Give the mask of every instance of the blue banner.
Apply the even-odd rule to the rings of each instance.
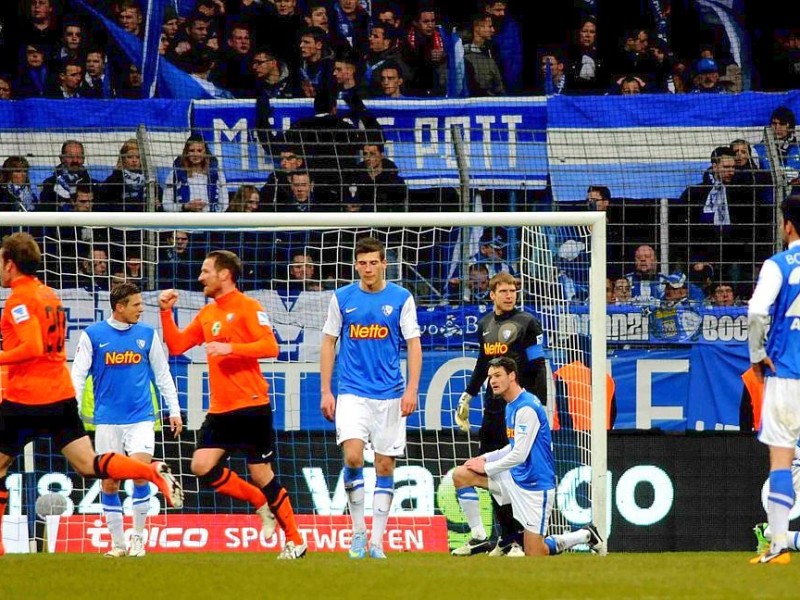
[[[401,174],[411,187],[458,186],[459,180],[452,131],[454,125],[462,130],[470,180],[473,187],[518,188],[522,185],[542,189],[547,182],[546,103],[545,98],[504,98],[493,99],[369,101],[366,106],[382,125],[386,140],[386,155],[397,164]],[[228,183],[252,182],[265,178],[273,167],[271,159],[255,141],[254,129],[256,120],[255,101],[202,101],[194,103],[192,129],[203,133],[215,156],[221,160]],[[313,115],[312,100],[273,100],[275,129],[286,130],[294,121]],[[347,107],[340,103],[339,116],[347,117]]]

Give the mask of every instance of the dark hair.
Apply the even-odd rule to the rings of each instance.
[[[226,250],[213,250],[207,254],[206,258],[214,259],[215,270],[218,272],[223,269],[229,270],[232,279],[235,284],[238,280],[239,276],[242,271],[242,265],[238,256],[233,252]]]
[[[770,121],[776,120],[782,123],[786,123],[791,129],[794,129],[796,125],[796,118],[794,112],[790,108],[783,106],[779,106],[771,113]]]
[[[378,252],[381,260],[385,260],[386,256],[385,246],[379,241],[372,237],[363,237],[357,241],[354,253],[355,258],[357,259],[359,255],[369,253]]]
[[[95,45],[88,48],[85,53],[85,56],[88,56],[89,54],[96,53],[100,54],[104,57],[108,56],[107,55],[107,52],[103,47]]]
[[[76,58],[67,58],[59,62],[58,74],[66,74],[68,66],[79,67],[83,72],[84,68],[84,62]]]
[[[80,193],[85,194],[93,194],[93,188],[90,180],[84,179],[79,179],[76,185],[75,190],[75,196]]]
[[[379,67],[378,72],[380,75],[384,70],[392,69],[397,71],[398,75],[402,80],[403,76],[403,72],[398,62],[391,60],[387,60]]]
[[[303,37],[309,36],[313,38],[315,43],[321,42],[324,46],[326,39],[327,35],[323,29],[319,27],[313,26],[309,26],[301,29],[298,35],[298,39],[301,39]]]
[[[110,295],[110,304],[112,308],[112,311],[116,309],[117,304],[122,304],[126,306],[130,297],[130,296],[141,293],[140,289],[135,283],[125,281],[114,285],[111,290]]]
[[[0,169],[0,183],[9,183],[11,179],[11,172],[15,170],[22,170],[29,171],[30,165],[26,158],[22,156],[10,156],[2,163],[2,169]],[[28,184],[30,182],[29,175],[27,179]]]
[[[68,139],[62,144],[60,152],[61,155],[65,155],[67,146],[72,145],[76,145],[80,146],[81,150],[85,153],[85,149],[83,143],[77,140],[73,139]]]
[[[4,260],[13,262],[19,271],[25,275],[35,275],[41,260],[41,251],[37,242],[28,232],[16,232],[3,238],[1,247]]]
[[[591,185],[587,189],[587,194],[592,192],[596,192],[600,194],[601,198],[604,200],[611,200],[611,195],[610,190],[607,186]]]
[[[719,146],[713,150],[711,154],[710,159],[713,164],[717,164],[721,158],[726,157],[735,158],[735,153],[733,149],[729,146]]]
[[[518,366],[515,360],[508,356],[499,356],[491,359],[488,363],[488,367],[498,367],[504,369],[507,374],[513,373],[519,378]]]
[[[781,211],[784,221],[788,221],[792,223],[797,231],[800,232],[800,195],[789,195],[781,204]]]
[[[486,12],[476,12],[471,15],[470,24],[471,28],[474,28],[477,23],[481,23],[487,20],[492,18],[491,15]]]

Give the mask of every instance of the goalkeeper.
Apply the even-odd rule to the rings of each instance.
[[[478,359],[467,387],[459,401],[455,417],[458,426],[467,433],[470,429],[469,413],[471,399],[478,394],[487,377],[489,360],[503,356],[511,358],[520,366],[520,385],[536,396],[544,406],[547,400],[546,369],[543,348],[543,333],[541,325],[535,317],[517,307],[517,283],[515,278],[507,272],[501,272],[494,276],[489,282],[490,296],[493,303],[493,311],[478,321],[477,332],[480,348]],[[484,396],[484,409],[483,420],[479,431],[480,453],[484,454],[502,448],[508,444],[504,415],[505,401],[495,396],[488,386]],[[514,518],[509,504],[501,507],[493,497],[492,501],[500,532],[497,545],[491,552],[491,556],[523,556],[521,545],[523,528]],[[484,540],[480,545],[471,542],[455,550],[454,554],[469,555],[487,552],[490,548],[489,540]]]

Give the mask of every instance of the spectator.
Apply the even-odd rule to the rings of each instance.
[[[696,74],[694,86],[690,93],[729,93],[728,88],[720,81],[719,65],[715,60],[708,58],[703,58],[698,61],[695,69]]]
[[[353,50],[360,56],[366,55],[368,48],[369,24],[369,15],[358,0],[333,0],[333,27],[339,37],[347,41]]]
[[[251,69],[254,75],[254,94],[249,94],[244,97],[253,97],[257,98],[264,97],[271,99],[278,98],[291,97],[292,93],[290,72],[287,65],[278,59],[277,55],[268,50],[261,48],[254,53],[251,63]]]
[[[170,212],[224,212],[228,205],[228,196],[224,174],[218,165],[218,161],[211,153],[207,145],[200,136],[191,135],[185,144],[181,155],[174,161],[174,168],[168,179],[163,198],[164,210]]]
[[[84,48],[86,43],[84,26],[79,21],[68,21],[64,23],[60,42],[60,46],[56,51],[53,58],[57,61],[71,60],[82,61],[84,57]]]
[[[45,46],[38,42],[31,42],[25,45],[25,63],[17,80],[14,86],[17,98],[21,99],[37,97],[41,97],[45,95],[51,83],[50,78],[49,68],[45,60]]]
[[[4,74],[0,74],[0,100],[10,100],[13,98],[12,85],[12,78],[8,75]]]
[[[141,99],[143,96],[143,78],[138,68],[135,65],[131,64],[125,67],[124,74],[117,93],[119,98],[132,99]]]
[[[179,30],[180,24],[179,16],[175,9],[170,3],[166,5],[164,15],[164,21],[162,25],[162,32],[159,49],[159,55],[165,56]]]
[[[565,72],[565,68],[564,61],[560,54],[551,50],[541,56],[541,76],[542,86],[538,92],[548,96],[564,94],[567,87],[567,78]]]
[[[468,277],[468,286],[469,297],[466,302],[484,304],[491,302],[489,284],[490,278],[488,265],[485,263],[476,263],[469,266]]]
[[[623,216],[619,206],[612,201],[611,192],[607,186],[593,185],[587,188],[586,197],[587,209],[606,213],[606,234],[607,244],[606,255],[607,269],[609,273],[617,276],[621,273],[624,254],[625,234],[625,229]]]
[[[307,291],[312,292],[318,292],[322,290],[322,285],[317,271],[317,267],[312,258],[305,250],[293,252],[288,267],[288,292],[291,294],[296,294]]]
[[[215,65],[215,61],[214,56],[208,48],[198,48],[193,49],[185,55],[191,76],[210,97],[218,99],[232,99],[235,97],[227,90],[219,87],[210,81],[211,73]]]
[[[296,80],[298,84],[294,94],[299,97],[314,97],[319,93],[320,89],[329,85],[332,80],[333,64],[333,54],[325,45],[325,35],[323,30],[315,27],[305,28],[301,33],[299,47],[302,62],[298,69]]]
[[[402,61],[402,57],[398,42],[399,32],[389,25],[380,22],[373,24],[369,37],[369,50],[365,59],[365,70],[362,82],[362,96],[382,96],[380,73],[381,69],[391,64],[397,67],[399,76],[403,79],[407,77],[408,67]]]
[[[358,164],[354,186],[350,188],[351,196],[349,204],[359,204],[360,210],[374,212],[407,212],[408,190],[404,180],[399,174],[397,164],[385,157],[383,144],[368,144],[363,146],[363,161]],[[351,193],[355,187],[355,194]]]
[[[254,72],[252,68],[253,62],[252,29],[248,23],[242,22],[236,22],[230,27],[224,57],[218,65],[214,79],[220,81],[222,86],[239,98],[252,97],[255,86]]]
[[[137,140],[132,138],[123,143],[120,149],[115,169],[102,185],[102,202],[105,210],[125,212],[144,212],[148,210],[147,189],[145,177],[143,173],[139,147]],[[155,210],[161,210],[162,190],[158,185],[157,190],[158,196],[155,200],[153,206]]]
[[[348,102],[355,92],[358,84],[357,77],[358,59],[355,53],[349,49],[341,52],[335,58],[333,70],[333,75],[338,91],[337,98]]]
[[[118,25],[124,30],[140,39],[144,38],[143,23],[143,14],[138,0],[117,0],[112,4],[112,9]]]
[[[403,14],[400,6],[392,2],[385,2],[381,1],[373,4],[373,16],[376,22],[388,25],[396,30],[401,28],[403,20]]]
[[[715,307],[733,307],[736,303],[736,299],[734,293],[733,287],[729,284],[725,282],[720,282],[714,285],[712,295],[710,299],[711,301],[711,305]]]
[[[646,84],[640,77],[629,75],[617,80],[618,92],[621,95],[637,95],[643,93]]]
[[[60,210],[75,195],[77,183],[86,183],[91,184],[92,180],[88,172],[85,168],[85,153],[83,144],[76,140],[66,140],[61,148],[60,163],[55,169],[53,174],[42,182],[41,203],[41,210],[51,211]]]
[[[183,290],[193,289],[197,290],[201,287],[196,280],[196,274],[197,266],[201,261],[200,257],[205,255],[204,249],[196,247],[187,231],[180,230],[167,234],[159,259],[158,269],[159,283],[159,289],[175,288]]]
[[[60,31],[58,25],[58,19],[55,8],[54,0],[30,0],[26,21],[22,26],[22,32],[19,39],[38,48],[49,58],[53,55],[60,39]]]
[[[597,43],[597,22],[594,16],[585,16],[580,22],[577,34],[576,44],[569,49],[568,54],[567,76],[569,89],[577,93],[601,93],[608,89],[610,80],[605,63],[598,52]]]
[[[650,91],[657,93],[674,93],[678,92],[673,75],[674,65],[669,48],[664,40],[657,39],[654,44],[649,48],[654,62],[654,78],[652,82]]]
[[[249,185],[241,185],[236,192],[231,200],[226,212],[259,212],[259,205],[260,199],[258,190],[255,186]]]
[[[38,198],[30,182],[29,175],[30,166],[26,158],[22,156],[10,156],[3,163],[0,173],[0,211],[14,211],[31,212],[38,209]]]
[[[614,284],[612,279],[607,277],[606,280],[606,305],[609,306],[615,304],[614,291]]]
[[[105,248],[93,247],[88,255],[84,256],[80,262],[80,267],[78,281],[78,286],[91,291],[108,291],[110,288],[110,284],[108,264],[108,252]]]
[[[470,97],[496,96],[505,95],[506,91],[499,68],[489,48],[489,43],[494,35],[493,18],[484,12],[473,16],[471,23],[471,42],[464,45],[464,55],[467,91]]]
[[[445,47],[445,33],[437,23],[437,14],[435,9],[422,3],[416,14],[411,27],[406,37],[403,57],[410,70],[410,78],[405,80],[410,96],[444,96],[447,91],[447,68],[448,58]]]
[[[509,0],[482,0],[484,12],[492,18],[494,33],[492,40],[496,53],[496,60],[501,72],[505,89],[511,94],[519,93],[522,87],[523,47],[519,24],[508,12]]]
[[[800,145],[795,134],[796,118],[794,113],[789,107],[779,106],[771,113],[770,126],[774,137],[775,149],[781,165],[774,170],[784,173],[785,181],[776,183],[793,184],[800,180]],[[759,167],[766,172],[771,172],[770,156],[767,150],[766,140],[756,146],[756,151],[759,157]]]
[[[211,54],[203,54],[208,57],[219,50],[219,43],[216,37],[212,37],[211,19],[196,11],[187,19],[185,29],[177,33],[173,41],[173,45],[167,50],[166,58],[183,70],[191,73],[193,64],[202,51],[210,51]]]
[[[87,98],[104,99],[109,99],[115,96],[114,89],[112,85],[111,78],[107,72],[106,52],[100,48],[96,47],[91,49],[86,53],[85,66],[85,74],[80,89],[81,97]]]
[[[470,262],[481,263],[486,265],[488,269],[490,278],[501,272],[507,272],[516,275],[516,271],[512,267],[506,260],[504,255],[506,246],[507,245],[504,239],[498,235],[493,235],[489,230],[485,230],[479,246],[478,252],[470,258]]]
[[[403,98],[402,90],[404,83],[404,79],[401,74],[401,68],[394,63],[389,62],[385,64],[380,68],[379,75],[381,92],[380,97],[387,98],[395,98],[393,99]]]
[[[315,192],[315,185],[309,173],[303,170],[298,170],[289,173],[289,196],[285,198],[279,198],[274,207],[275,212],[315,212],[329,210],[330,206],[323,202],[318,201]]]
[[[632,290],[630,281],[627,278],[623,277],[614,280],[613,288],[614,302],[619,305],[632,303]]]
[[[725,88],[728,92],[735,93],[741,93],[743,86],[743,82],[741,68],[731,59],[729,54],[725,57],[719,56],[712,44],[701,45],[700,54],[700,60],[706,59],[714,61],[718,65],[719,79],[719,84]]]
[[[775,45],[774,54],[769,62],[759,64],[762,83],[762,89],[766,91],[778,91],[796,89],[800,89],[800,30],[794,28],[787,30],[781,29],[775,30]]]
[[[256,38],[261,44],[269,44],[270,48],[280,60],[295,69],[300,62],[300,57],[298,53],[298,38],[305,30],[305,22],[303,16],[298,12],[296,0],[274,0],[274,12],[261,18],[257,27]],[[324,42],[327,36],[324,31],[320,30],[321,34],[320,39]],[[302,55],[302,45],[300,49]]]
[[[679,306],[688,306],[690,301],[689,296],[689,291],[687,285],[687,278],[683,273],[677,272],[669,275],[665,279],[663,299],[661,305],[664,307],[671,308]]]
[[[67,59],[61,62],[57,75],[57,82],[48,93],[48,97],[55,99],[66,99],[79,98],[83,97],[81,87],[83,80],[83,62],[73,59]]]
[[[634,270],[624,276],[630,284],[632,302],[640,304],[647,304],[660,301],[664,295],[665,276],[658,272],[658,264],[655,251],[650,245],[641,245],[636,249],[634,257]]]
[[[142,262],[138,249],[130,249],[126,248],[126,254],[123,260],[112,260],[111,279],[110,283],[112,287],[118,283],[127,282],[131,282],[135,283],[144,290]]]
[[[291,194],[289,176],[294,172],[304,167],[305,163],[303,159],[292,146],[281,146],[279,150],[279,166],[271,172],[265,184],[260,191],[261,202],[259,210],[268,212],[275,211],[276,205],[283,204]]]
[[[646,82],[654,81],[657,68],[649,50],[649,33],[644,28],[629,30],[622,38],[622,46],[613,69],[613,74],[618,76],[624,74],[636,75]]]

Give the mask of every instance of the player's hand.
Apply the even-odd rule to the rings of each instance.
[[[208,356],[226,356],[232,354],[232,346],[230,343],[220,342],[207,342],[205,346]]]
[[[777,372],[771,359],[767,355],[761,362],[757,363],[752,363],[752,367],[755,375],[760,382],[763,382],[765,374],[765,369],[769,369],[773,373]]]
[[[417,393],[406,390],[401,399],[401,416],[406,417],[410,416],[416,409],[418,400],[417,399]]]
[[[159,306],[160,310],[171,310],[175,304],[178,299],[179,295],[178,291],[174,289],[163,290],[159,295]]]
[[[330,422],[334,422],[335,418],[335,408],[336,402],[332,392],[323,392],[321,395],[321,402],[320,406],[323,417]]]
[[[470,402],[472,397],[468,392],[463,392],[460,398],[455,413],[455,420],[461,430],[468,433],[470,430],[469,416]]]
[[[169,416],[170,429],[173,433],[173,437],[176,438],[180,435],[183,429],[183,422],[181,416]]]
[[[480,475],[486,475],[485,469],[486,459],[482,456],[471,458],[464,463],[464,465],[466,468]]]

